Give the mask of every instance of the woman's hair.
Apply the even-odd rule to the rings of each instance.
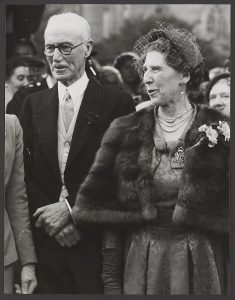
[[[136,60],[135,65],[141,77],[143,76],[143,65],[147,52],[152,51],[157,51],[164,54],[167,64],[173,68],[177,71],[184,74],[185,76],[190,75],[190,79],[187,85],[187,87],[199,85],[203,77],[203,71],[204,67],[203,60],[199,46],[196,41],[196,38],[188,31],[184,29],[179,29],[170,24],[164,23],[157,23],[155,28],[151,30],[144,36],[137,40],[134,46],[134,51],[140,58]]]
[[[218,75],[217,75],[211,79],[212,80],[208,83],[205,96],[206,98],[206,100],[209,104],[210,97],[209,99],[210,92],[214,85],[220,81],[224,79],[225,80],[227,81],[228,85],[230,85],[230,73],[222,73]]]
[[[10,78],[10,77],[13,73],[16,68],[24,66],[22,67],[29,67],[29,65],[25,59],[21,57],[13,57],[15,58],[8,59],[6,62],[6,80]]]
[[[116,69],[120,70],[120,69],[126,61],[131,60],[132,60],[134,64],[134,61],[138,59],[138,55],[136,53],[132,52],[124,52],[122,53],[116,57],[113,63],[113,65]]]
[[[120,89],[124,89],[123,86],[123,81],[120,73],[119,70],[112,66],[104,66],[100,68],[100,70],[98,78],[99,82],[104,85],[107,85],[119,88]]]

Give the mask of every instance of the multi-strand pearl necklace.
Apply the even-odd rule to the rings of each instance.
[[[191,118],[191,117],[193,113],[193,109],[191,105],[190,106],[187,110],[180,114],[176,116],[172,117],[170,117],[166,115],[163,114],[159,107],[158,111],[154,111],[156,112],[158,116],[160,127],[161,125],[162,130],[168,133],[172,133],[178,130],[183,126],[187,124]]]

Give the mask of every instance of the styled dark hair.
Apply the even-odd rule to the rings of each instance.
[[[205,99],[209,104],[209,98],[210,92],[213,86],[218,82],[223,79],[228,79],[228,85],[230,85],[230,80],[229,82],[230,77],[230,73],[222,73],[220,74],[219,74],[213,78],[211,80],[208,84],[207,87],[205,97],[206,95]]]
[[[18,67],[24,66],[25,67],[29,67],[29,65],[25,59],[21,57],[13,57],[15,58],[11,58],[6,61],[6,80],[10,78],[9,77],[13,74],[14,70]]]
[[[133,52],[124,52],[122,53],[116,57],[113,63],[113,65],[116,69],[120,70],[120,69],[126,61],[131,60],[133,60],[133,64],[134,62],[134,60],[139,59],[138,58],[137,54],[136,54]]]

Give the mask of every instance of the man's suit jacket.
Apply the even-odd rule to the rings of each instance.
[[[30,95],[26,98],[22,109],[21,120],[24,134],[25,154],[26,185],[30,211],[32,215],[38,208],[58,201],[62,185],[61,177],[59,167],[57,150],[58,144],[57,126],[58,114],[58,89],[57,84],[52,89],[43,91]],[[69,194],[68,200],[73,207],[76,194],[81,184],[85,178],[94,160],[96,152],[100,145],[103,134],[109,126],[112,121],[116,118],[134,111],[134,106],[132,98],[126,93],[103,87],[98,83],[92,79],[90,79],[79,111],[74,130],[69,154],[64,174],[64,181]],[[76,248],[76,255],[81,257],[78,264],[83,264],[85,269],[90,268],[89,264],[94,266],[92,272],[100,273],[101,263],[100,251],[101,245],[101,235],[93,229],[84,229],[85,232],[81,241],[75,246],[67,249],[67,253]],[[51,262],[48,257],[48,253],[56,254],[58,245],[54,238],[49,237],[41,231],[34,228],[34,236],[39,262],[48,259],[45,263],[48,265]],[[85,282],[84,271],[81,270],[82,274],[81,281],[81,285],[84,289],[79,292],[89,292],[89,287],[92,291],[92,283]],[[89,260],[92,256],[93,261],[86,261],[86,256],[92,250],[94,254],[90,253]],[[72,252],[66,257],[73,257]],[[57,263],[54,255],[54,262]],[[85,274],[89,274],[88,269]],[[53,243],[56,244],[50,248]],[[99,270],[94,271],[97,267]],[[94,276],[91,274],[86,276]]]
[[[5,186],[5,198],[4,221],[4,265],[7,266],[13,263],[19,258],[21,265],[25,265],[29,263],[34,263],[37,261],[30,227],[30,223],[28,205],[25,188],[24,176],[23,153],[23,142],[22,129],[16,116],[5,115],[5,172],[4,176]]]
[[[8,104],[6,108],[6,113],[9,114],[13,114],[17,116],[18,118],[20,115],[21,110],[25,97],[33,93],[38,92],[43,90],[48,89],[48,87],[46,79],[42,79],[42,81],[32,84],[22,88],[15,93],[12,99]]]

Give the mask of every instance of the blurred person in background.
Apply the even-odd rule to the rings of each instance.
[[[216,76],[208,83],[206,93],[206,99],[209,106],[224,113],[225,115],[230,116],[230,73],[222,73]]]
[[[222,73],[224,73],[224,68],[222,67],[216,67],[209,70],[209,80],[211,80],[216,76]]]
[[[131,94],[131,95],[134,100],[135,104],[138,104],[139,98],[139,93],[138,89],[141,81],[138,73],[135,69],[134,64],[134,60],[138,59],[138,56],[133,52],[123,52],[115,58],[114,63],[113,61],[113,66],[118,69],[122,77],[122,79],[124,83],[124,89]]]
[[[7,53],[8,57],[34,57],[37,55],[37,51],[35,46],[31,40],[25,38],[21,38],[19,39],[15,39],[7,48]]]
[[[99,72],[98,79],[101,84],[107,86],[118,89],[124,90],[124,85],[121,74],[120,73],[115,67],[111,66],[102,66],[104,67],[100,67]]]
[[[23,87],[28,85],[29,83],[29,79],[28,81],[29,75],[29,66],[25,59],[20,57],[16,57],[6,61],[6,71],[5,92],[5,109],[10,101],[11,101],[14,95],[17,91]]]
[[[195,104],[207,104],[206,98],[205,97],[206,87],[209,81],[209,72],[208,70],[204,68],[203,73],[204,74],[199,73],[194,75],[194,84],[191,84],[188,88],[188,96],[190,101]]]
[[[24,177],[23,150],[23,135],[21,127],[17,118],[6,114],[5,119],[5,194],[4,225],[4,293],[13,293],[13,286],[15,281],[14,274],[14,266],[17,260],[19,260],[21,271],[20,279],[22,284],[17,285],[17,293],[28,294],[32,294],[37,285],[37,282],[35,274],[35,263],[37,262],[30,225],[30,221],[28,203],[26,196]]]
[[[28,95],[45,89],[52,88],[55,83],[54,79],[51,75],[49,67],[47,63],[42,59],[37,56],[38,54],[37,50],[35,46],[31,40],[24,38],[14,40],[13,45],[8,45],[7,50],[8,56],[17,58],[21,58],[25,60],[29,66],[28,85],[22,89],[16,92],[11,101],[7,106],[5,111],[9,114],[13,114],[19,117],[20,113],[25,97]]]
[[[230,73],[231,66],[230,65],[230,57],[229,57],[225,60],[224,65],[224,72],[226,73]]]
[[[11,42],[12,43],[7,43],[7,57],[11,58],[14,57],[21,57],[25,59],[29,65],[29,72],[30,70],[29,79],[29,83],[31,84],[35,84],[41,82],[43,73],[45,72],[45,62],[38,56],[38,52],[35,45],[34,44],[30,39],[24,38],[19,38],[21,39],[16,39]]]
[[[229,141],[230,137],[229,118],[220,112],[205,106],[192,104],[189,100],[187,90],[195,78],[198,84],[199,73],[203,74],[203,60],[200,49],[194,36],[188,30],[175,28],[172,24],[158,24],[136,42],[134,50],[139,56],[136,66],[146,86],[152,105],[135,113],[116,119],[105,134],[91,170],[79,190],[72,212],[65,215],[56,222],[57,227],[50,225],[53,236],[58,229],[66,224],[71,216],[77,226],[105,226],[107,230],[103,243],[103,279],[105,294],[166,295],[219,295],[227,293],[229,272],[227,268],[228,256],[229,212]],[[213,126],[215,132],[212,136],[209,125]]]
[[[6,113],[9,114],[13,114],[17,116],[19,119],[20,114],[23,104],[25,98],[29,95],[43,90],[52,88],[56,82],[56,81],[52,76],[49,67],[48,68],[47,74],[43,77],[41,81],[36,81],[38,82],[31,83],[21,89],[15,93],[12,99],[8,104],[6,108]]]

